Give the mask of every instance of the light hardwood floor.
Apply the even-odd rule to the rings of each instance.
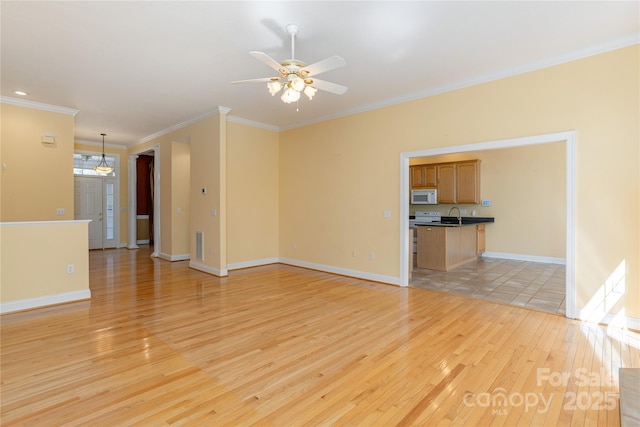
[[[124,425],[273,425],[277,426],[318,425],[382,426],[393,425],[619,425],[618,394],[618,367],[640,367],[637,333],[568,320],[558,315],[417,288],[401,288],[277,264],[236,271],[222,279],[187,268],[187,262],[170,262],[149,258],[149,249],[90,252],[91,301],[1,316],[1,425],[119,426]]]

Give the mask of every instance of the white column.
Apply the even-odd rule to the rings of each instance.
[[[153,146],[154,156],[154,204],[153,208],[154,228],[154,250],[151,256],[155,257],[159,257],[161,250],[161,239],[160,237],[161,231],[160,220],[161,222],[160,207],[160,176],[161,178],[160,169],[160,146]]]

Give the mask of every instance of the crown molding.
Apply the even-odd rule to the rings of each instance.
[[[252,127],[259,128],[271,131],[279,132],[281,129],[276,126],[255,121],[247,119],[242,118],[237,116],[228,116],[227,121],[231,122]]]
[[[226,115],[231,109],[223,106],[219,106],[214,110],[210,111],[201,115],[180,123],[150,135],[139,140],[135,145],[140,145],[157,138],[172,132],[178,130],[205,119],[217,115]]]
[[[89,141],[83,140],[76,140],[75,139],[74,144],[81,145],[93,146],[102,148],[102,142]],[[105,148],[110,148],[114,149],[127,151],[128,147],[124,145],[105,143]]]
[[[60,113],[75,116],[80,110],[48,104],[31,101],[9,97],[1,96],[0,101],[2,103],[35,109],[46,111]]]

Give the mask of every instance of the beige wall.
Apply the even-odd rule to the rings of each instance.
[[[227,178],[227,236],[228,264],[233,265],[278,257],[278,238],[279,232],[278,215],[279,185],[278,132],[248,126],[229,122],[228,126],[227,139]]]
[[[516,147],[411,159],[410,164],[434,163],[475,159],[481,160],[481,198],[491,202],[491,206],[485,208],[480,204],[461,204],[455,205],[468,212],[462,216],[471,216],[474,209],[477,216],[487,216],[496,218],[496,222],[486,228],[487,251],[502,254],[535,256],[545,258],[565,259],[566,255],[566,146],[563,142]],[[436,206],[410,205],[411,215],[416,210],[437,211],[446,216],[453,205],[445,204]]]
[[[216,274],[226,271],[226,115],[216,113],[198,122],[150,140],[133,148],[132,153],[141,153],[155,146],[160,147],[160,175],[161,247],[159,252],[167,256],[181,255],[181,252],[173,252],[172,225],[176,225],[172,220],[177,204],[185,203],[178,191],[182,191],[187,178],[190,184],[189,197],[189,251],[191,262],[206,271]],[[204,261],[196,261],[195,252],[195,231],[204,232],[205,246]],[[179,165],[187,159],[173,159],[172,155],[181,156],[186,155],[186,147],[179,148],[173,143],[185,143],[189,145],[189,172],[184,171]],[[186,215],[176,222],[184,227]],[[176,242],[176,250],[184,243],[181,236],[181,243]],[[202,193],[203,188],[207,188],[207,194]],[[172,188],[172,183],[181,188]],[[183,176],[174,178],[175,173]]]
[[[68,294],[75,295],[84,291],[88,297],[89,283],[88,246],[88,226],[87,222],[65,221],[46,221],[48,222],[4,223],[0,225],[0,262],[1,268],[0,279],[0,303],[4,304],[24,300],[43,299]],[[73,264],[74,272],[68,274],[67,269],[68,264]],[[40,305],[34,303],[27,306],[35,306]]]
[[[170,219],[171,227],[170,234],[171,254],[174,256],[189,255],[190,251],[190,217],[191,213],[190,200],[190,145],[186,143],[173,141],[171,145],[171,214]]]
[[[1,143],[0,155],[2,164],[7,166],[2,168],[0,220],[4,222],[25,221],[74,220],[74,208],[73,154],[74,146],[74,119],[73,115],[30,108],[3,103],[0,105]],[[55,144],[45,144],[41,142],[42,136],[47,134],[56,134]],[[64,208],[64,215],[57,215],[57,208]]]
[[[638,236],[640,224],[639,201],[640,164],[638,119],[639,115],[639,45],[630,47],[549,68],[381,109],[282,132],[280,152],[280,256],[395,277],[399,276],[399,153],[573,130],[577,130],[576,223],[577,236],[576,269],[577,301],[579,308],[601,298],[603,286],[623,262],[625,294],[610,310],[640,318],[640,250],[638,240],[628,236]],[[611,206],[616,206],[616,220],[603,223],[603,218],[612,218]],[[383,210],[391,210],[391,219],[383,219]],[[375,250],[375,260],[370,260],[366,254]]]

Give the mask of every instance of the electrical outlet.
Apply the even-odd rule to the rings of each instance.
[[[372,250],[370,253],[370,260],[374,260],[375,258],[375,254]]]
[[[356,257],[356,250],[353,250],[352,253],[352,257]]]
[[[74,273],[74,264],[67,264],[67,273],[70,274]]]
[[[467,214],[467,210],[465,209],[461,209],[460,211],[461,215]]]
[[[482,205],[483,207],[487,207],[491,206],[491,201],[489,200],[482,200]]]
[[[384,218],[388,219],[389,218],[391,217],[391,212],[387,210],[386,209],[383,213]]]
[[[65,209],[63,208],[57,208],[56,211],[56,215],[61,216],[63,216],[65,213]]]
[[[293,248],[291,249],[296,249],[297,247],[297,245],[294,241],[291,246]]]

